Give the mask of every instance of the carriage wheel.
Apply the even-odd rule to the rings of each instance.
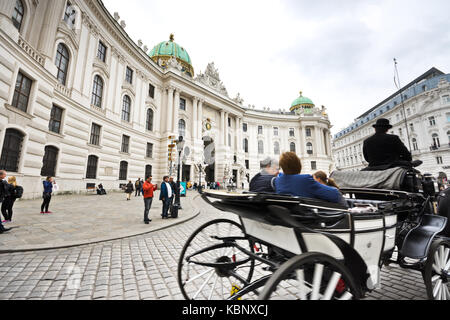
[[[450,278],[450,241],[442,239],[440,239],[432,243],[429,251],[427,261],[423,275],[428,297],[431,300],[450,300],[450,286],[449,282]]]
[[[233,242],[249,251],[254,252],[253,244],[247,239],[240,239],[232,241],[231,246],[227,247],[215,249],[191,256],[200,251],[210,246],[224,244],[224,240],[216,239],[226,237],[230,238],[237,237],[244,237],[245,235],[243,228],[240,224],[231,220],[223,219],[217,219],[209,222],[203,225],[192,234],[184,246],[179,259],[178,266],[178,284],[185,299],[190,300],[219,300],[228,299],[250,282],[254,271],[255,261],[239,250],[232,246]],[[202,265],[202,263],[221,263],[224,267],[214,267]],[[247,262],[236,267],[230,267],[231,263]]]
[[[271,277],[258,298],[261,300],[276,299],[319,300],[342,300],[359,299],[359,294],[353,278],[346,267],[335,259],[325,254],[313,252],[309,252],[293,257],[282,265]]]

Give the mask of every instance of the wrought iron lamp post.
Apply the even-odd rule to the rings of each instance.
[[[181,154],[183,150],[185,142],[183,139],[183,136],[179,136],[178,140],[176,142],[177,147],[178,151],[178,161],[177,180],[177,188],[175,196],[175,204],[178,206],[180,206],[180,176],[181,158]]]

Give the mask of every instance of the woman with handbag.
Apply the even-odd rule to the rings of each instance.
[[[126,194],[127,192],[127,201],[130,200],[132,199],[130,199],[132,192],[133,194],[134,189],[133,184],[130,180],[126,186],[125,191]]]
[[[6,223],[11,222],[12,218],[13,212],[12,208],[16,199],[21,197],[23,193],[23,189],[22,187],[17,185],[16,178],[15,176],[12,176],[8,178],[8,183],[9,195],[6,196],[3,201],[1,207],[1,211],[5,219],[2,223]]]
[[[51,195],[53,190],[53,178],[51,177],[47,177],[45,181],[43,181],[44,192],[43,193],[43,202],[41,206],[41,214],[52,213],[52,212],[48,210],[49,204],[51,199]],[[45,212],[44,210],[45,208]]]

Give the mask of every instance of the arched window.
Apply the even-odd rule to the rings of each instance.
[[[129,96],[127,95],[126,94],[123,98],[122,112],[122,116],[121,119],[125,121],[130,122],[131,104],[131,100]]]
[[[447,130],[448,141],[450,146],[450,130],[448,132]]]
[[[180,119],[178,123],[178,126],[179,136],[181,136],[185,137],[185,133],[186,125],[185,121],[182,119]]]
[[[279,142],[275,142],[274,145],[274,153],[275,155],[279,155],[280,153],[280,149]]]
[[[416,139],[414,138],[412,138],[413,150],[416,150],[414,151],[418,150],[418,144]]]
[[[56,168],[58,153],[59,152],[58,148],[57,148],[53,146],[46,146],[45,149],[45,153],[43,159],[43,166],[42,166],[40,175],[43,176],[49,176],[54,177],[56,174]]]
[[[97,74],[94,78],[92,95],[91,104],[99,108],[103,107],[102,106],[102,103],[103,87],[104,86],[102,78],[98,75]]]
[[[152,109],[148,109],[147,112],[146,125],[146,129],[150,131],[153,131],[153,121],[154,113]]]
[[[20,31],[24,15],[24,8],[23,4],[21,0],[16,0],[16,2],[13,13],[12,18],[13,23],[16,28]]]
[[[125,161],[121,161],[120,164],[119,176],[119,180],[125,180],[127,179],[127,175],[128,163]]]
[[[294,142],[291,142],[290,145],[290,152],[294,152],[295,154],[296,150],[296,146]]]
[[[246,138],[244,138],[243,143],[243,149],[245,153],[248,153],[248,139]]]
[[[152,166],[150,165],[146,165],[145,168],[145,173],[144,178],[147,179],[147,177],[151,176],[152,174]]]
[[[86,177],[88,179],[96,179],[97,169],[98,161],[98,157],[94,155],[89,155],[88,158],[87,164]]]
[[[18,172],[18,168],[20,159],[21,149],[24,137],[23,133],[15,129],[6,129],[5,135],[0,162],[0,169],[13,172]]]
[[[261,140],[259,140],[258,143],[258,154],[263,154],[264,152],[264,142]]]
[[[59,82],[63,85],[66,85],[66,81],[69,62],[69,52],[67,48],[64,44],[60,43],[58,46],[56,56],[55,64],[57,68],[57,78]]]
[[[231,134],[228,134],[228,146],[231,147]]]
[[[432,135],[433,145],[434,147],[439,148],[440,148],[440,142],[438,134],[436,134],[436,133]]]
[[[311,142],[308,142],[306,145],[307,153],[309,154],[313,154],[313,146]]]

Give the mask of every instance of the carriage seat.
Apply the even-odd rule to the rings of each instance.
[[[346,199],[347,204],[349,208],[353,208],[359,205],[372,205],[376,207],[381,204],[384,203],[386,203],[386,201],[378,200],[374,200],[356,199]]]
[[[340,188],[368,188],[375,189],[398,190],[404,191],[405,181],[407,177],[408,169],[398,167],[380,171],[333,171],[329,178],[333,178]]]

